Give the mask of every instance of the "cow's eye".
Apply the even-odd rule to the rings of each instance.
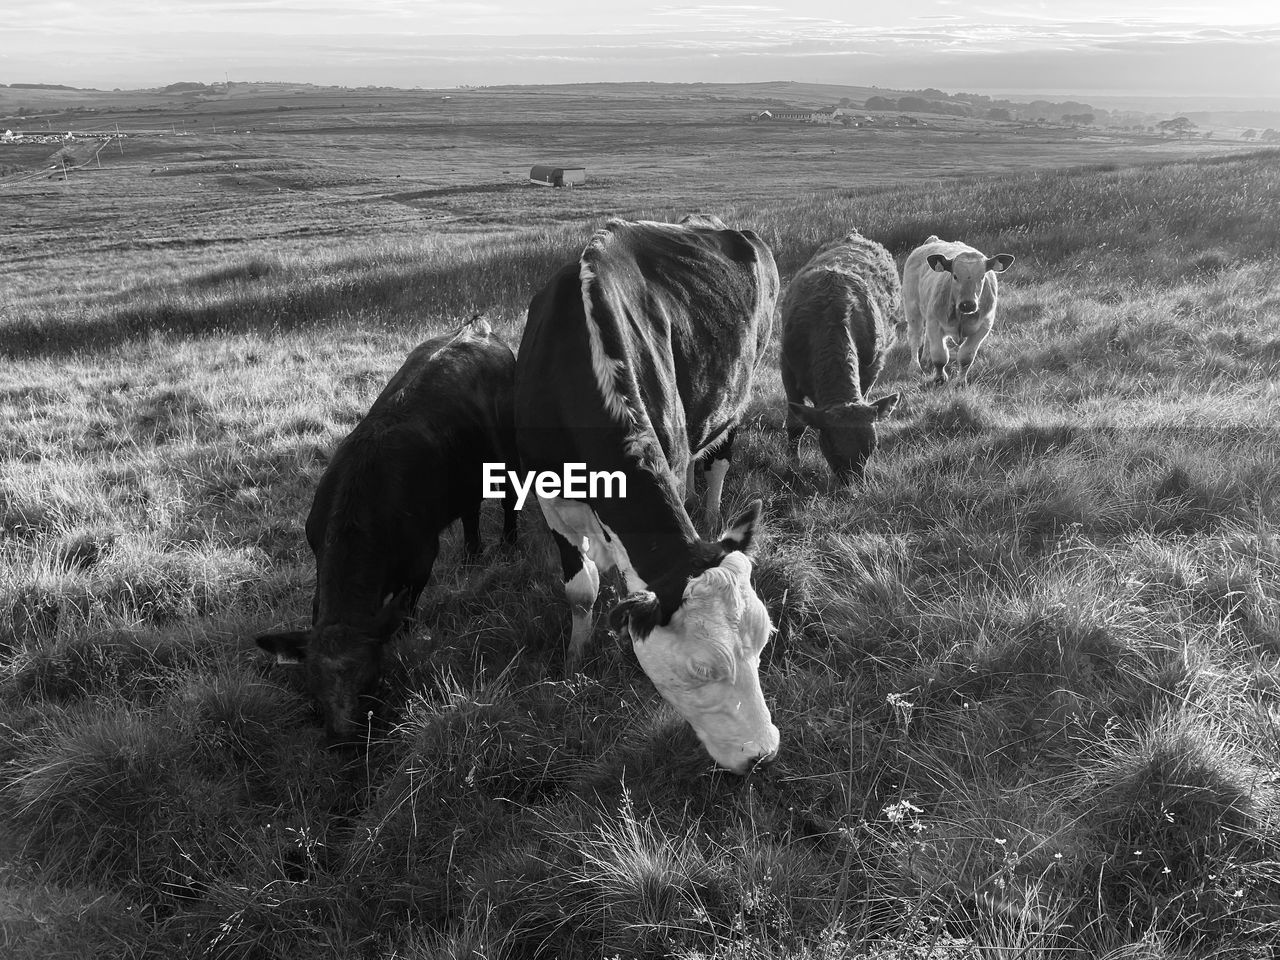
[[[693,658],[688,661],[688,671],[693,678],[701,682],[714,682],[724,679],[725,674],[723,669],[718,663]]]

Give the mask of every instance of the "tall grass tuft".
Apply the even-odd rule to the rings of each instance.
[[[134,712],[94,710],[79,716],[72,714],[50,724],[23,755],[8,793],[16,820],[26,828],[28,851],[57,875],[73,879],[138,877],[156,881],[154,841],[162,834],[178,769],[185,758],[182,742],[155,725],[149,718]]]
[[[1078,802],[1090,806],[1088,842],[1092,849],[1087,871],[1096,878],[1097,891],[1111,922],[1131,930],[1159,929],[1189,943],[1211,944],[1243,929],[1274,923],[1273,908],[1280,893],[1280,872],[1275,867],[1277,850],[1274,834],[1277,798],[1274,785],[1225,731],[1193,707],[1156,714],[1129,737],[1104,742],[1104,755],[1085,771]]]

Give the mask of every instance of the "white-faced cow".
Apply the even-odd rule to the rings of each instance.
[[[576,665],[589,637],[601,570],[620,569],[631,593],[611,611],[610,623],[629,634],[639,662],[662,694],[689,722],[716,763],[742,774],[777,751],[779,736],[760,687],[759,658],[772,630],[769,615],[750,583],[752,564],[746,554],[761,507],[757,501],[716,540],[701,540],[683,504],[690,463],[712,450],[727,467],[733,432],[749,399],[754,369],[770,333],[779,283],[773,254],[753,232],[729,229],[713,218],[697,217],[680,224],[612,220],[592,238],[578,262],[565,266],[533,299],[519,353],[515,388],[517,443],[525,469],[560,471],[567,462],[585,463],[589,471],[623,472],[627,497],[540,498],[540,504],[558,545],[573,618],[568,661]],[[716,498],[723,468],[708,471]]]
[[[380,677],[382,648],[413,609],[431,575],[443,529],[461,517],[467,555],[480,553],[479,523],[483,462],[515,461],[512,397],[515,357],[479,316],[452,334],[432,339],[415,348],[350,434],[338,446],[320,480],[306,524],[306,536],[317,562],[311,629],[262,635],[255,642],[282,662],[301,664],[308,688],[322,708],[327,738],[332,746],[352,741],[362,729],[358,707]],[[515,542],[516,527],[513,496],[504,500],[504,541]]]
[[[891,413],[900,396],[895,393],[870,402],[868,395],[885,362],[885,354],[902,309],[901,288],[894,259],[883,246],[855,231],[822,247],[793,278],[782,301],[781,381],[788,401],[787,432],[793,459],[798,457],[798,444],[807,425],[815,429],[823,455],[840,482],[862,476],[866,462],[877,445],[876,422]]]
[[[998,300],[998,274],[1015,262],[1012,255],[1000,253],[990,258],[967,244],[942,240],[932,236],[907,256],[903,272],[903,296],[911,349],[925,378],[941,385],[947,381],[946,366],[950,358],[946,340],[950,338],[957,344],[961,381],[965,382],[978,350],[992,328]]]

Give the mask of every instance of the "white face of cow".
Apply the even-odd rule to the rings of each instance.
[[[978,312],[987,272],[1001,273],[1012,264],[1014,256],[1002,253],[988,259],[976,251],[965,251],[950,259],[941,254],[932,254],[926,259],[932,270],[951,274],[951,301],[961,316],[972,316]]]
[[[758,761],[770,759],[777,752],[780,738],[763,695],[759,678],[760,655],[773,629],[768,612],[750,584],[751,560],[742,552],[733,552],[687,584],[682,603],[667,625],[656,625],[641,638],[632,615],[632,640],[638,660],[663,697],[689,722],[713,759],[722,767],[740,775],[748,773]],[[632,604],[658,604],[652,593],[640,593],[628,599]]]

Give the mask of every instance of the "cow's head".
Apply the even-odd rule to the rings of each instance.
[[[876,423],[890,414],[898,402],[900,395],[895,393],[870,403],[854,402],[835,404],[820,408],[793,402],[788,406],[794,416],[817,432],[820,450],[839,481],[844,482],[863,476],[866,463],[878,445]]]
[[[360,701],[373,693],[381,673],[382,652],[386,641],[395,633],[408,611],[408,590],[388,598],[368,628],[359,630],[342,624],[256,636],[258,646],[276,655],[277,663],[300,665],[308,690],[322,708],[327,745],[337,747],[357,742],[365,729]]]
[[[978,311],[987,272],[1001,273],[1014,262],[1014,256],[1007,254],[998,254],[992,257],[985,257],[977,251],[963,251],[951,259],[941,254],[931,254],[926,258],[931,270],[951,274],[951,301],[961,316],[971,316]]]
[[[752,563],[743,551],[749,544],[761,504],[756,503],[723,534],[719,543],[727,551],[717,564],[689,580],[678,608],[664,625],[658,596],[650,591],[633,592],[609,613],[612,626],[629,631],[639,663],[665,699],[689,722],[709,754],[722,767],[741,776],[776,754],[780,740],[758,680],[760,656],[773,629],[768,612],[750,584]]]

